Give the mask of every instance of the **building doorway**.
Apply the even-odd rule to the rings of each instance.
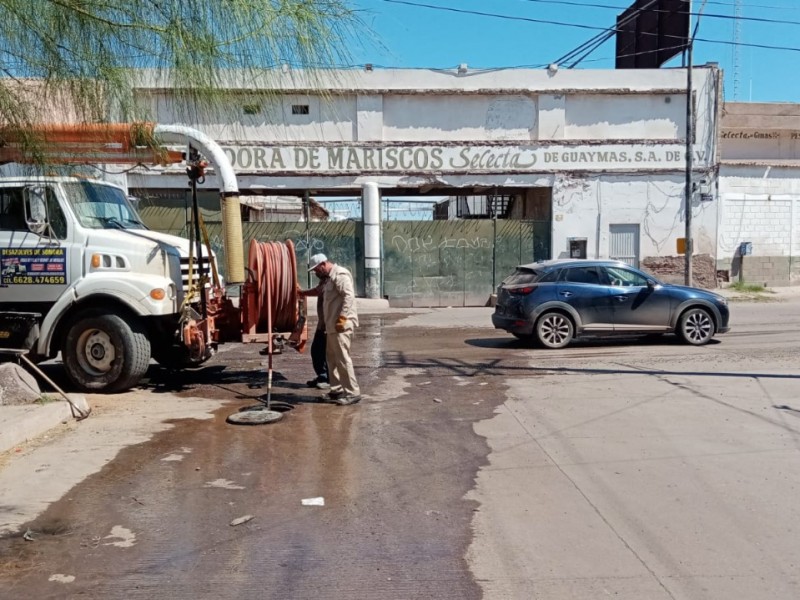
[[[609,259],[624,262],[636,268],[639,266],[640,229],[640,225],[636,224],[610,224]]]

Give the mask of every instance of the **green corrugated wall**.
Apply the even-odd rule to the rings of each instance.
[[[387,221],[383,223],[383,292],[393,306],[423,307],[436,306],[481,306],[486,304],[493,289],[518,265],[549,258],[550,238],[550,223],[544,221],[492,220],[455,220],[451,221]],[[307,276],[307,256],[322,252],[330,259],[348,268],[354,275],[357,294],[364,295],[363,225],[359,222],[342,221],[338,222],[311,222],[307,231],[304,222],[287,223],[283,222],[243,223],[243,235],[246,251],[249,240],[274,241],[292,240],[296,247],[300,284],[304,287],[315,282]],[[185,236],[185,223],[171,209],[153,207],[141,216],[152,229]],[[206,222],[213,250],[218,254],[218,263],[224,267],[224,250],[222,242],[222,223]]]

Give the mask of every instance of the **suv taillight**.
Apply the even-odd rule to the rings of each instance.
[[[520,288],[511,288],[507,290],[509,294],[516,295],[527,295],[531,293],[535,288],[535,286],[527,286]]]

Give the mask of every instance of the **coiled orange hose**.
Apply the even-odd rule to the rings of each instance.
[[[257,324],[258,331],[269,332],[289,332],[294,330],[297,325],[299,317],[298,302],[298,288],[296,258],[293,242],[289,239],[285,243],[277,242],[261,242],[250,240],[248,267],[255,280],[256,290],[250,310],[250,319]]]

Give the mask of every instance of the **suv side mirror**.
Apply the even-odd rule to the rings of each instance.
[[[654,289],[655,285],[655,281],[651,279],[647,279],[647,287],[650,289]]]
[[[28,229],[33,233],[40,235],[46,231],[48,224],[46,198],[46,188],[38,186],[32,186],[25,189],[25,218]]]

